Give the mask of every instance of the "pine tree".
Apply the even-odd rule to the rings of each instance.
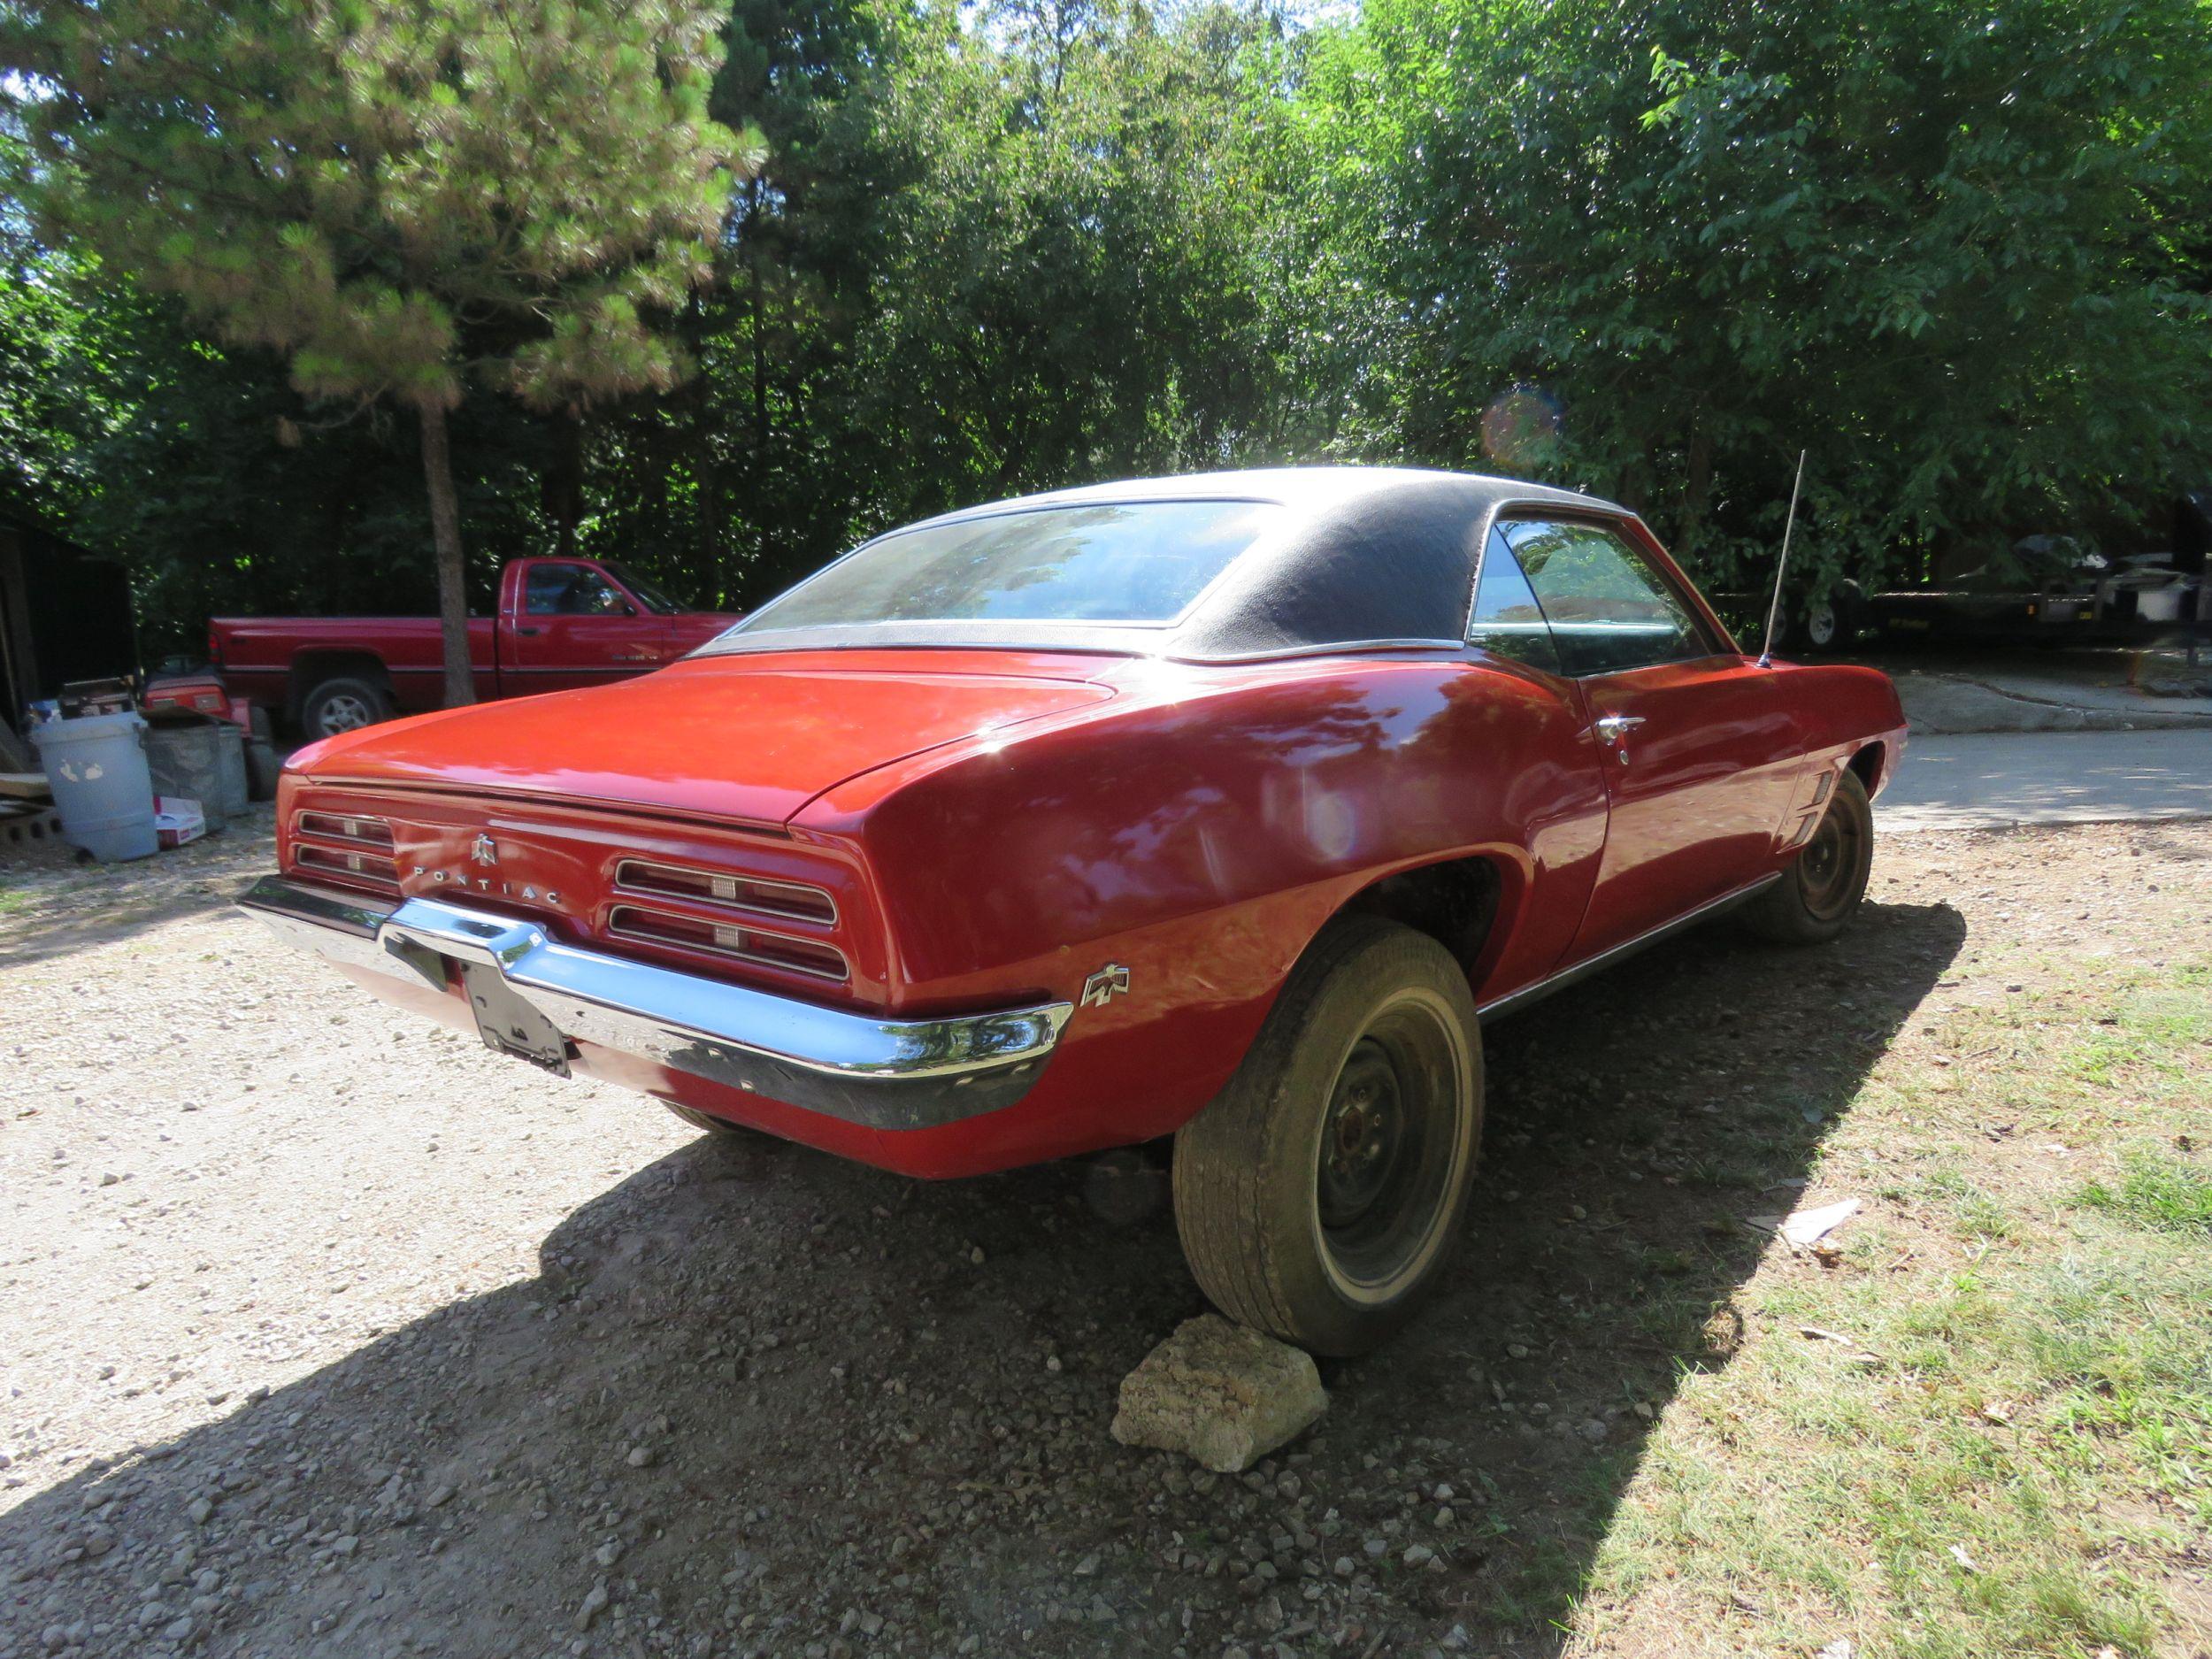
[[[723,52],[719,10],[699,0],[31,0],[0,10],[0,91],[28,130],[38,163],[21,188],[48,239],[78,243],[153,288],[176,292],[226,340],[282,350],[301,393],[346,403],[386,400],[416,412],[435,547],[449,705],[472,700],[459,518],[448,448],[447,417],[472,386],[505,390],[537,408],[571,408],[677,382],[687,366],[661,324],[708,275],[737,177],[756,164],[757,142],[710,119],[706,101]]]

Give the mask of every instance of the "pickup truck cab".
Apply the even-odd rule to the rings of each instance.
[[[485,701],[602,685],[643,673],[687,654],[727,628],[739,616],[688,611],[618,562],[579,557],[534,557],[512,560],[503,569],[495,615],[471,619],[469,630],[476,698]],[[311,739],[334,735],[402,714],[439,709],[444,701],[442,634],[436,617],[218,618],[209,623],[209,657],[231,690],[282,712]]]

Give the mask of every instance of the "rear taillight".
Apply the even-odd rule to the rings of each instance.
[[[388,856],[394,849],[394,836],[389,823],[380,818],[324,812],[303,811],[296,816],[295,826],[298,833],[357,847],[377,849]]]
[[[392,827],[381,818],[304,810],[295,816],[291,864],[297,872],[396,895],[400,891]]]
[[[850,964],[838,945],[824,936],[839,922],[838,907],[830,891],[810,884],[757,875],[626,858],[616,865],[615,904],[609,914],[608,929],[615,936],[646,943],[696,951],[826,980],[845,982],[851,979]]]
[[[614,907],[609,918],[609,930],[615,937],[698,951],[841,983],[849,978],[849,967],[841,952],[827,944],[741,924],[716,922],[626,904]]]
[[[810,922],[827,926],[837,921],[836,903],[829,893],[815,887],[729,873],[695,870],[638,860],[623,860],[617,867],[617,890],[630,894],[682,898],[760,916]]]

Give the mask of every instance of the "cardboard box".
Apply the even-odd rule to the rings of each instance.
[[[208,833],[201,803],[190,798],[157,795],[155,802],[156,810],[155,823],[159,847],[164,849],[174,849],[202,838]]]

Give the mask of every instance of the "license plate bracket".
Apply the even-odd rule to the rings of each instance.
[[[481,1039],[490,1049],[522,1059],[564,1078],[570,1076],[568,1041],[543,1014],[515,993],[494,967],[464,962],[458,964],[465,989],[475,1014]]]

